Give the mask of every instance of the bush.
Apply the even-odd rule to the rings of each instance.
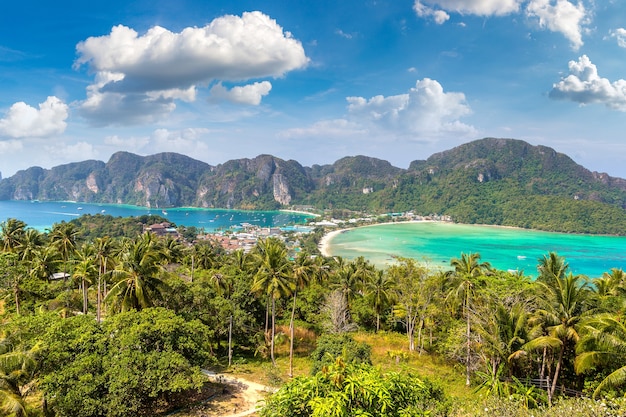
[[[266,405],[260,412],[261,417],[297,416],[301,417],[320,416],[350,417],[354,416],[391,417],[427,416],[433,417],[447,416],[451,404],[441,388],[429,381],[417,378],[414,374],[392,372],[384,374],[378,369],[366,364],[345,364],[340,358],[313,376],[296,378],[266,400]]]
[[[338,357],[342,358],[343,362],[348,363],[366,364],[371,365],[371,347],[365,343],[355,341],[351,335],[345,333],[339,334],[329,334],[320,337],[317,342],[317,347],[311,355],[313,363],[312,364],[311,374],[314,375],[322,370],[323,367],[333,364]]]

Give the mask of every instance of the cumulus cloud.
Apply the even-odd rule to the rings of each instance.
[[[577,50],[583,45],[582,36],[582,26],[587,23],[589,19],[584,6],[581,1],[576,5],[565,0],[531,0],[526,9],[527,15],[532,18],[537,18],[539,22],[540,27],[555,32],[561,33],[570,41],[573,48]]]
[[[599,76],[597,68],[585,54],[576,61],[570,61],[568,65],[569,69],[569,75],[562,78],[560,82],[554,84],[549,96],[554,99],[568,100],[582,104],[600,103],[612,109],[626,112],[626,80],[621,79],[613,82]]]
[[[66,120],[68,116],[68,106],[57,97],[51,96],[44,102],[39,104],[39,109],[35,108],[23,102],[19,102],[12,105],[4,118],[0,119],[0,136],[13,138],[36,137],[47,137],[60,134],[64,132],[67,125]]]
[[[573,48],[577,49],[583,45],[582,36],[583,26],[590,21],[590,14],[585,8],[581,0],[575,4],[567,0],[415,0],[413,8],[417,15],[424,18],[432,18],[437,24],[442,24],[450,19],[450,13],[466,14],[480,16],[501,16],[519,13],[523,4],[526,4],[526,15],[532,19],[537,19],[540,28],[563,34],[570,41]]]
[[[271,83],[267,81],[263,81],[244,86],[236,86],[229,90],[220,83],[213,86],[210,91],[211,101],[216,102],[223,101],[227,101],[232,103],[250,105],[259,105],[263,97],[269,94],[272,87]]]
[[[472,135],[476,134],[476,129],[469,125],[462,123],[459,119],[470,114],[472,109],[467,105],[464,93],[454,92],[444,92],[443,88],[438,81],[427,78],[416,81],[416,86],[404,94],[386,97],[381,95],[368,99],[361,97],[347,97],[350,119],[365,125],[371,125],[401,134],[416,135],[433,138],[448,134]]]
[[[450,19],[450,15],[442,10],[435,10],[434,8],[427,6],[420,2],[420,0],[416,0],[413,7],[418,16],[426,18],[428,17],[432,17],[434,21],[438,24],[442,24],[446,21]]]
[[[626,48],[626,29],[622,28],[619,28],[611,32],[611,37],[612,37],[616,38],[618,45],[623,48]]]
[[[415,0],[414,5],[414,9],[419,16],[424,17],[434,17],[437,23],[442,23],[450,17],[444,11],[464,14],[469,14],[481,16],[490,16],[495,15],[500,16],[518,12],[521,4],[524,0]]]
[[[121,25],[113,27],[109,35],[89,38],[76,46],[78,57],[75,63],[75,68],[86,66],[96,74],[96,80],[88,89],[88,97],[81,105],[83,115],[99,123],[110,124],[113,119],[125,124],[149,121],[175,109],[175,100],[194,101],[197,88],[207,85],[213,81],[241,81],[255,78],[280,77],[293,70],[306,67],[308,59],[300,42],[268,16],[260,12],[248,12],[239,17],[228,15],[216,19],[202,28],[188,27],[177,34],[157,25],[141,35],[131,28]],[[115,102],[125,110],[116,115],[104,107]],[[106,111],[101,116],[100,110]]]

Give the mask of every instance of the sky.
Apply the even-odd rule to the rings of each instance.
[[[90,159],[106,161],[118,150],[144,155],[175,151],[216,166],[229,160],[269,154],[307,166],[329,164],[345,156],[363,155],[384,159],[401,168],[434,154],[483,137],[512,138],[551,147],[589,169],[626,179],[626,2],[622,0],[269,0],[265,1],[133,0],[5,0],[0,15],[0,171],[5,178],[31,166],[50,167]]]

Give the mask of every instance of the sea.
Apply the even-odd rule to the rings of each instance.
[[[282,211],[254,211],[194,208],[178,208],[158,209],[128,205],[106,204],[95,204],[75,202],[24,201],[0,201],[0,221],[4,221],[9,218],[14,218],[24,221],[28,227],[43,231],[51,228],[55,223],[66,222],[85,214],[97,214],[110,215],[114,217],[122,217],[148,215],[158,215],[179,226],[194,226],[209,232],[241,228],[242,224],[246,223],[262,227],[278,227],[285,230],[304,231],[310,230],[305,226],[306,219],[314,216],[296,212]]]
[[[451,258],[460,258],[462,253],[480,253],[482,262],[488,262],[494,267],[501,270],[517,271],[529,276],[536,277],[538,261],[550,252],[554,252],[563,257],[569,265],[569,271],[575,274],[583,274],[591,278],[599,277],[612,268],[626,269],[626,237],[553,233],[522,229],[491,226],[464,225],[439,222],[411,222],[409,223],[385,224],[350,229],[338,234],[329,241],[327,248],[330,254],[350,259],[363,256],[379,267],[384,267],[392,264],[397,256],[413,258],[433,269],[449,270]]]

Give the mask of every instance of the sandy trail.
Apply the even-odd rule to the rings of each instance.
[[[276,391],[276,388],[265,386],[261,384],[228,375],[217,373],[211,371],[203,370],[203,373],[209,377],[214,382],[226,385],[233,389],[233,395],[241,397],[242,401],[238,401],[239,405],[234,407],[231,414],[221,414],[222,417],[240,417],[252,415],[257,411],[257,407],[264,399],[267,395]]]

